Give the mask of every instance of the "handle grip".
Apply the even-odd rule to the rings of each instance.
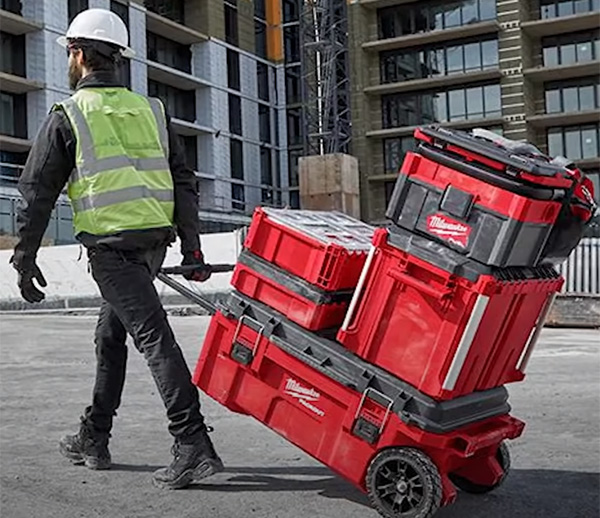
[[[453,290],[449,288],[440,291],[422,281],[418,280],[411,276],[397,269],[393,269],[388,272],[389,276],[406,285],[416,289],[437,300],[442,300],[452,294]]]
[[[182,275],[193,270],[197,269],[197,265],[185,265],[183,266],[179,266],[165,267],[161,268],[160,273],[166,274],[177,275]],[[226,272],[233,271],[236,265],[230,264],[214,264],[212,265],[207,265],[210,269],[212,273],[221,273]]]

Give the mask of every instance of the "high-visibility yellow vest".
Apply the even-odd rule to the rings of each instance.
[[[158,99],[148,98],[120,87],[83,88],[68,99],[55,105],[54,109],[62,109],[70,121],[76,140],[76,167],[70,177],[67,191],[73,208],[75,235],[84,232],[95,235],[108,235],[124,231],[168,227],[173,226],[174,202],[174,189],[168,161],[168,135],[164,107]]]

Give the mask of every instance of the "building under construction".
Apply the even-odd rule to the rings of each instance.
[[[227,230],[244,224],[256,205],[300,207],[299,157],[346,152],[359,158],[361,217],[370,222],[381,222],[403,154],[415,145],[411,135],[416,126],[435,122],[459,128],[482,126],[514,139],[528,139],[550,154],[563,154],[576,161],[598,184],[600,176],[600,26],[599,0],[462,0],[458,1],[360,0],[1,0],[0,29],[2,40],[0,71],[1,121],[0,142],[0,231],[14,233],[15,182],[40,122],[54,102],[68,96],[65,53],[53,42],[78,12],[89,7],[109,8],[119,14],[129,27],[136,57],[122,65],[123,81],[137,92],[162,97],[182,138],[190,166],[197,172],[201,189],[201,214],[204,232]],[[72,240],[69,204],[63,199],[57,207],[47,236],[57,242]]]

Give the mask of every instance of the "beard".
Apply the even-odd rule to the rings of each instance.
[[[82,77],[82,73],[81,69],[73,59],[69,64],[68,76],[70,89],[75,90],[77,84]]]

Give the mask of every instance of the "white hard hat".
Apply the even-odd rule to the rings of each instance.
[[[125,57],[133,57],[136,53],[128,46],[129,40],[128,31],[126,26],[119,16],[109,10],[93,8],[82,11],[75,17],[69,26],[66,35],[58,38],[57,41],[60,45],[66,48],[69,39],[83,39],[100,41],[116,45],[121,48],[121,54]]]

